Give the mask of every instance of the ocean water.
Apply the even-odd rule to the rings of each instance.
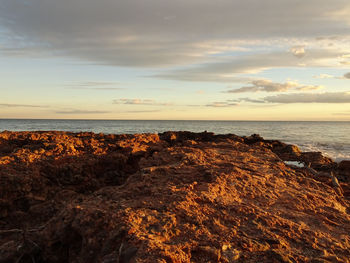
[[[206,131],[218,134],[223,134],[232,133],[241,136],[248,136],[255,133],[260,135],[266,139],[274,139],[297,145],[304,151],[319,151],[330,157],[336,161],[340,161],[346,159],[350,159],[350,122],[306,122],[272,121],[169,121],[147,120],[39,120],[17,119],[0,119],[0,131],[8,130],[11,131],[44,131],[55,130],[76,132],[85,131],[91,131],[97,133],[117,134],[128,133],[157,133],[167,131],[184,131],[201,132]]]

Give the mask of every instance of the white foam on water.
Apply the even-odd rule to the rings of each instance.
[[[338,144],[314,143],[303,143],[305,144],[297,145],[303,152],[321,152],[323,155],[328,157],[337,162],[339,162],[343,160],[350,160],[350,147],[342,146]]]
[[[285,161],[283,162],[287,165],[295,166],[300,168],[304,168],[305,166],[305,164],[301,162],[295,161]]]

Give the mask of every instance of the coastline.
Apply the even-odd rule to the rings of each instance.
[[[78,132],[85,131],[97,133],[114,134],[156,133],[170,131],[181,131],[202,132],[206,130],[219,134],[227,134],[232,133],[241,136],[245,136],[256,133],[261,135],[264,139],[279,140],[285,143],[296,145],[304,151],[318,151],[338,162],[342,160],[350,159],[350,135],[348,132],[350,128],[350,122],[325,122],[295,121],[291,122],[281,121],[201,121],[189,121],[147,120],[148,121],[136,120],[61,120],[0,120],[0,124],[1,130],[18,131],[52,131],[56,130],[72,132]]]
[[[232,134],[216,135],[212,133],[170,132],[155,134],[95,134],[91,132],[72,133],[55,131],[25,132],[11,132],[5,131],[0,133],[0,171],[1,187],[0,216],[3,222],[0,226],[0,258],[9,262],[24,258],[52,262],[73,262],[79,260],[83,262],[150,262],[155,259],[165,262],[245,262],[260,259],[266,262],[276,258],[283,262],[300,262],[314,259],[347,262],[350,257],[350,170],[346,161],[341,165],[317,152],[301,152],[296,146],[286,144],[276,140],[265,140],[258,135],[243,137]],[[303,162],[304,167],[289,165],[284,161]],[[337,177],[338,188],[330,176],[331,172]]]

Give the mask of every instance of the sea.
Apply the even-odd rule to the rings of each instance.
[[[316,151],[320,152],[336,161],[350,159],[350,122],[278,121],[216,121],[164,120],[70,120],[16,119],[0,119],[0,131],[47,131],[54,130],[75,132],[88,131],[99,133],[114,134],[155,133],[160,133],[166,131],[184,131],[201,132],[205,131],[212,132],[216,134],[226,134],[230,133],[242,136],[248,136],[252,134],[258,134],[266,139],[274,139],[296,145],[303,151]]]

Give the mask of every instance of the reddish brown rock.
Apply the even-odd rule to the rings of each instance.
[[[281,160],[285,153],[312,161],[318,173],[317,163],[329,164],[320,154],[302,153],[294,147],[275,141],[265,141],[260,137],[243,138],[233,135],[216,135],[209,133],[170,132],[161,134],[119,135],[109,135],[86,133],[43,132],[2,132],[0,139],[0,262],[223,262],[350,262],[350,190],[349,183],[341,182],[345,196],[338,196],[328,180],[323,181],[303,168],[298,169],[287,166]]]
[[[297,146],[293,145],[289,145],[282,143],[275,143],[273,144],[272,145],[272,151],[276,153],[282,160],[289,161],[302,161],[301,155],[301,151]]]
[[[349,172],[350,174],[350,160],[344,160],[340,162],[338,168],[338,169],[342,171]]]
[[[343,181],[350,182],[350,160],[344,160],[340,162],[338,166],[338,170],[339,178]]]

